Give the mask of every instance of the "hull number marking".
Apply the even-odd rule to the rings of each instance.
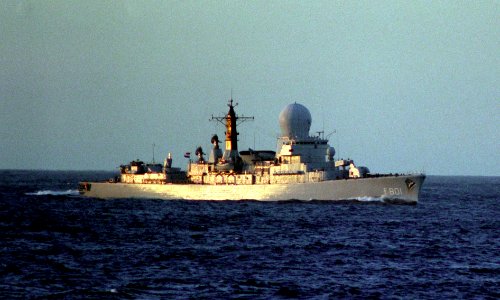
[[[384,188],[384,194],[387,195],[402,195],[402,189],[400,188]]]

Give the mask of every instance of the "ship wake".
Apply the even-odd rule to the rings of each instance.
[[[370,203],[391,204],[398,204],[411,205],[416,204],[416,201],[405,199],[398,198],[378,197],[357,197],[350,200],[353,201],[363,203]]]
[[[46,195],[53,196],[77,196],[79,195],[79,191],[77,190],[75,190],[71,189],[62,191],[52,190],[41,190],[36,192],[26,193],[25,192],[26,195],[35,196],[48,196]]]
[[[395,204],[412,205],[418,203],[412,200],[395,198],[381,197],[374,197],[364,196],[362,197],[348,198],[344,199],[328,200],[320,200],[316,199],[302,200],[296,199],[284,200],[284,202],[311,202],[316,203],[320,202],[337,203],[337,204],[342,203],[349,203],[372,204]]]

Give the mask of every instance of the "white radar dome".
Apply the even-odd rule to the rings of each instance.
[[[279,116],[279,120],[281,131],[283,137],[296,138],[307,138],[309,135],[309,131],[311,126],[312,120],[311,115],[309,111],[306,107],[302,105],[297,103],[293,103],[286,106],[281,112]]]

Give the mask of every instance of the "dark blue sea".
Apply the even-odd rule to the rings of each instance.
[[[6,299],[170,299],[174,298],[233,299],[282,299],[286,298],[319,299],[355,298],[360,299],[500,299],[500,177],[447,177],[429,176],[423,187],[421,201],[416,205],[385,204],[376,200],[363,202],[275,202],[267,203],[248,201],[226,202],[145,200],[124,199],[104,200],[81,198],[76,191],[79,180],[107,179],[115,174],[107,172],[13,171],[0,171],[0,297]]]

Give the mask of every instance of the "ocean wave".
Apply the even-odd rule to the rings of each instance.
[[[35,192],[29,193],[25,193],[26,195],[41,196],[49,195],[60,196],[75,196],[79,195],[79,191],[77,190],[70,189],[70,190],[61,191],[49,190],[43,190]]]

